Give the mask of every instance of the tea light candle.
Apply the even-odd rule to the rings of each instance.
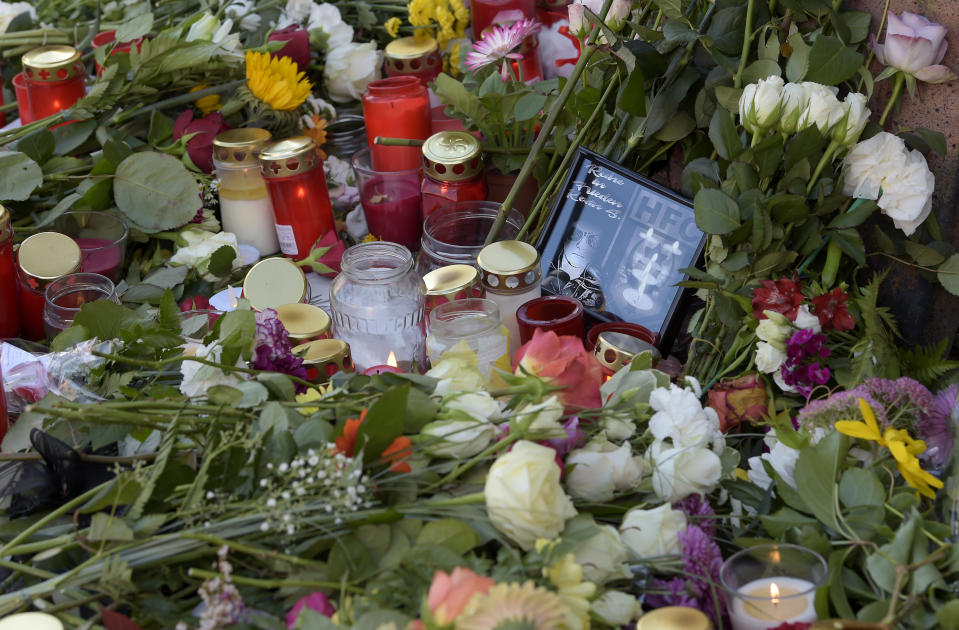
[[[403,373],[403,370],[398,367],[394,351],[390,351],[386,364],[373,366],[365,370],[360,374],[370,376],[386,373]]]
[[[756,579],[738,589],[729,612],[733,630],[767,630],[778,626],[785,622],[795,623],[800,622],[810,623],[818,620],[814,605],[815,584],[806,580],[784,576]]]

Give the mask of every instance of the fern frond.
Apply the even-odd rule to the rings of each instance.
[[[930,387],[934,386],[937,380],[950,372],[959,368],[959,361],[948,359],[945,356],[949,341],[944,337],[940,342],[926,346],[918,346],[912,349],[901,349],[899,353],[900,364],[903,375],[911,377]]]

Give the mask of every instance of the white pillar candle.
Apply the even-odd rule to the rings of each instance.
[[[271,199],[264,185],[262,188],[263,196],[257,197],[231,194],[232,191],[220,190],[220,206],[223,229],[236,235],[238,243],[250,245],[257,249],[261,257],[276,253],[279,248]]]
[[[785,622],[814,622],[818,620],[814,605],[815,585],[811,582],[797,578],[778,576],[751,581],[736,590],[729,613],[733,630],[768,630],[778,626]]]

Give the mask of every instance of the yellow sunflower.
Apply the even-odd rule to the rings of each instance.
[[[195,106],[200,110],[202,114],[206,115],[221,109],[221,100],[219,94],[211,94],[198,98],[195,102]],[[205,83],[202,83],[190,89],[189,92],[193,93],[207,88],[209,85]]]
[[[275,110],[288,111],[295,109],[305,101],[312,88],[311,82],[305,78],[305,73],[299,72],[297,64],[287,57],[274,57],[268,53],[246,51],[246,69],[247,87],[254,96]]]

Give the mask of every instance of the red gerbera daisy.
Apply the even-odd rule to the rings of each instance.
[[[815,309],[815,313],[818,317],[823,331],[832,329],[841,331],[852,330],[855,326],[855,320],[848,310],[846,303],[849,295],[836,286],[831,292],[815,297],[812,300]]]
[[[795,321],[798,307],[805,299],[801,292],[801,281],[784,278],[776,281],[760,280],[762,287],[754,289],[752,301],[754,316],[761,320],[767,318],[762,311],[768,310],[780,313],[787,317],[790,321]]]

